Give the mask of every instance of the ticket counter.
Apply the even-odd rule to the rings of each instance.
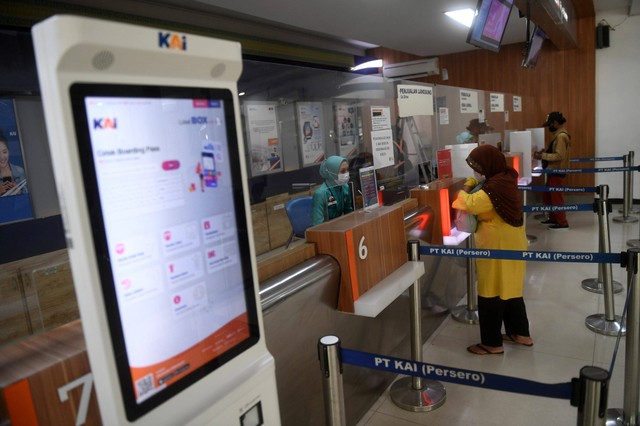
[[[410,282],[402,291],[424,272],[411,270],[414,265],[407,265],[407,256],[404,223],[404,210],[401,204],[392,206],[382,206],[369,210],[360,210],[313,227],[307,230],[306,235],[307,241],[315,243],[317,253],[331,255],[337,260],[341,268],[340,286],[338,302],[338,309],[345,312],[359,313],[355,306],[365,293],[376,287],[378,292],[398,282]],[[376,307],[367,308],[364,315],[374,316],[388,304],[393,296],[393,291],[372,302]],[[400,275],[389,278],[394,273]]]
[[[430,243],[437,245],[441,245],[445,243],[446,237],[452,236],[453,221],[454,217],[451,211],[451,205],[455,198],[458,191],[461,190],[466,179],[464,178],[448,178],[431,182],[427,185],[423,185],[417,188],[411,190],[411,197],[418,199],[418,206],[430,206],[435,212],[435,222],[433,227],[432,240]]]

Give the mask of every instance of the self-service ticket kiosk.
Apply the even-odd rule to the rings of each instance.
[[[40,23],[33,28],[35,50],[56,182],[59,194],[76,292],[102,419],[105,425],[276,425],[280,423],[273,358],[266,349],[257,285],[257,278],[249,212],[237,86],[242,67],[240,44],[163,30],[69,16],[55,16]]]

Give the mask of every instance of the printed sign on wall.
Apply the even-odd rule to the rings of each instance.
[[[496,93],[491,93],[490,96],[490,111],[493,112],[503,112],[504,110],[504,94]]]
[[[399,114],[400,117],[407,117],[419,115],[434,115],[433,102],[433,88],[429,86],[417,85],[397,85],[397,98]]]
[[[516,112],[521,112],[522,110],[521,96],[513,96],[513,111]]]
[[[477,91],[470,90],[466,89],[460,89],[460,113],[479,113],[478,100],[478,95]]]

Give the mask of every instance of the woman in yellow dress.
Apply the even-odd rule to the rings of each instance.
[[[469,178],[453,203],[453,207],[477,216],[478,224],[475,234],[475,246],[480,249],[517,250],[523,251],[527,249],[526,233],[523,225],[522,202],[517,186],[517,172],[507,165],[504,155],[495,147],[486,144],[473,149],[466,160],[474,172],[474,178]],[[519,260],[477,259],[478,309],[480,326],[481,342],[466,348],[469,352],[480,355],[504,353],[503,341],[530,346],[534,345],[529,333],[529,325],[523,295],[523,291],[526,263]],[[474,193],[468,192],[482,182],[482,188]],[[500,332],[504,323],[505,333]]]

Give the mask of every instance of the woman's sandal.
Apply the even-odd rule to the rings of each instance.
[[[517,340],[518,335],[511,335],[503,334],[503,341],[507,342],[521,345],[529,347],[533,346],[533,342],[529,343],[525,343]]]
[[[476,344],[468,347],[467,348],[468,351],[473,354],[478,355],[499,355],[504,353],[503,349],[497,352],[492,351],[485,346],[481,344]]]

